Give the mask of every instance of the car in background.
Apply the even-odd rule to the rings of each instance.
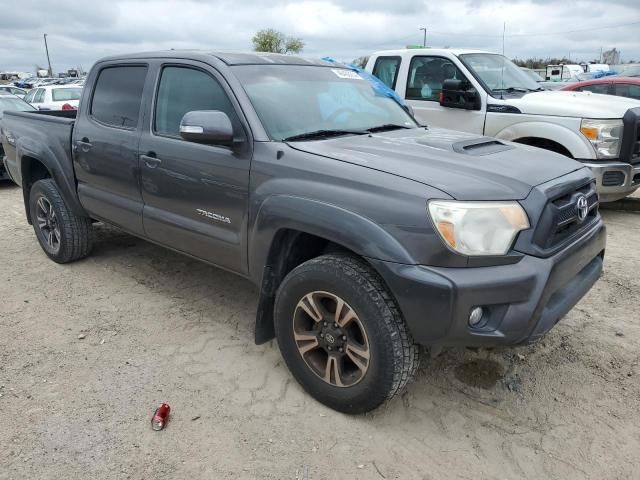
[[[610,76],[581,82],[567,84],[561,89],[564,91],[586,91],[599,94],[612,95],[631,98],[640,100],[640,78],[634,77]]]
[[[13,94],[0,91],[0,180],[5,180],[10,179],[5,169],[4,162],[4,156],[5,156],[2,144],[2,135],[1,122],[4,111],[28,111],[35,110],[35,108]]]
[[[37,77],[30,77],[25,79],[19,80],[14,82],[14,86],[24,89],[31,89],[35,83],[41,80]]]
[[[77,110],[83,87],[75,85],[51,85],[32,89],[27,95],[24,100],[40,110]]]
[[[11,85],[0,85],[0,93],[8,93],[19,97],[22,98],[27,94],[27,91],[21,88],[16,87]]]
[[[450,49],[412,49],[375,52],[369,58],[365,70],[379,79],[410,107],[421,124],[494,137],[499,141],[515,142],[552,151],[580,161],[594,171],[601,202],[611,202],[625,197],[640,188],[640,140],[637,133],[640,129],[640,101],[621,97],[612,97],[557,91],[545,91],[510,60],[502,55],[474,50]]]
[[[625,69],[619,74],[619,76],[630,77],[640,77],[640,65],[636,65]]]
[[[531,79],[537,83],[541,88],[548,90],[558,90],[562,87],[562,83],[559,82],[547,81],[540,75],[535,71],[525,67],[520,67],[523,72]]]

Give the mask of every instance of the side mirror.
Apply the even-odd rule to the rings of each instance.
[[[211,110],[212,111],[192,111],[185,114],[182,119],[179,130],[181,137],[185,140],[198,143],[231,146],[233,143],[233,127],[227,114],[223,112]]]
[[[466,81],[455,79],[448,79],[443,82],[442,91],[440,97],[440,105],[444,107],[472,110],[481,110],[481,101],[480,96],[476,90]]]

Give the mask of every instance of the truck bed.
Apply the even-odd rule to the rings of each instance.
[[[45,111],[19,112],[5,111],[0,124],[4,133],[2,140],[5,153],[5,164],[10,176],[18,185],[22,185],[22,175],[21,168],[18,164],[16,150],[20,152],[19,157],[32,157],[57,164],[67,179],[74,179],[71,142],[76,111]]]

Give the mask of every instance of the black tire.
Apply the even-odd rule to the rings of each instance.
[[[93,241],[92,228],[92,223],[90,218],[76,215],[68,208],[59,192],[55,182],[51,179],[44,179],[36,182],[30,190],[29,203],[30,213],[35,234],[43,250],[51,260],[61,264],[68,263],[88,256],[91,250]],[[52,212],[48,216],[45,211]],[[53,236],[53,241],[50,235],[51,231]]]
[[[277,292],[274,317],[276,336],[281,353],[290,371],[303,388],[317,400],[333,409],[346,413],[355,414],[367,412],[374,409],[400,392],[413,377],[419,364],[419,347],[414,342],[396,303],[375,271],[363,261],[353,256],[344,254],[329,254],[307,261],[290,272],[283,281]],[[355,370],[355,375],[360,376],[356,383],[349,385],[345,382],[339,386],[333,384],[338,373],[328,373],[329,380],[325,381],[312,365],[307,353],[302,353],[300,335],[296,339],[294,331],[299,327],[294,326],[301,310],[300,305],[308,295],[324,294],[336,296],[346,304],[347,312],[353,311],[356,316],[358,329],[364,329],[364,342],[368,344],[368,366],[366,372]],[[338,353],[334,350],[328,353],[326,335],[318,333],[316,339],[309,341],[317,358],[329,357]],[[313,327],[326,332],[326,323],[317,321],[309,315]],[[348,350],[347,344],[352,340],[345,335],[342,352]],[[346,369],[343,360],[335,360],[342,365],[340,369]],[[332,310],[323,306],[324,315]],[[333,368],[327,361],[326,372]],[[314,346],[319,342],[325,342],[320,346]]]

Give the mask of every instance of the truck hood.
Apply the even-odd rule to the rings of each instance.
[[[490,138],[449,130],[416,128],[369,135],[348,136],[318,141],[293,142],[289,144],[294,149],[358,165],[416,181],[434,187],[458,200],[518,200],[526,198],[533,187],[581,168],[581,164],[564,156],[535,148],[497,141]],[[464,148],[470,144],[474,144],[474,148]]]
[[[489,104],[510,105],[517,108],[524,114],[582,118],[609,119],[621,119],[629,108],[640,107],[640,101],[629,98],[607,95],[594,94],[590,92],[556,91],[541,91],[526,94],[519,98],[489,99]]]

